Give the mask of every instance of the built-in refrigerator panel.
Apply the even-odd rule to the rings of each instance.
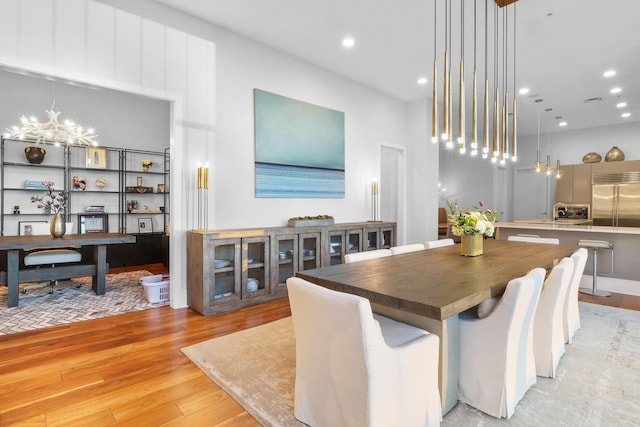
[[[592,217],[594,225],[601,225],[621,227],[640,227],[640,172],[622,172],[624,173],[592,175]]]
[[[616,185],[593,185],[592,192],[592,217],[593,225],[615,226],[615,213],[614,215],[616,198],[615,197]]]
[[[640,227],[640,184],[620,184],[618,187],[618,192],[617,196],[618,200],[618,226],[623,227]]]

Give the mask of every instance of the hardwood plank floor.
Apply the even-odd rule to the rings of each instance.
[[[182,354],[183,347],[289,316],[290,312],[287,298],[227,313],[205,317],[189,309],[173,309],[165,307],[0,337],[0,426],[107,426],[111,425],[134,426],[259,426],[255,420]],[[610,298],[597,298],[581,295],[580,300],[640,310],[640,298],[616,295]],[[164,272],[161,266],[143,266],[153,274]]]

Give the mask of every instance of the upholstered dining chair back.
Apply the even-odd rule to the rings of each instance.
[[[450,238],[445,238],[447,239],[441,239],[429,241],[426,242],[425,246],[428,250],[429,249],[454,245],[454,240]]]
[[[584,248],[578,248],[571,256],[574,262],[574,268],[568,289],[563,311],[564,331],[564,335],[565,343],[571,343],[575,332],[581,327],[579,314],[578,297],[580,283],[583,275],[588,256],[588,251]]]
[[[351,253],[344,256],[345,263],[359,262],[364,260],[380,258],[393,255],[392,254],[390,249],[380,249],[368,251]]]
[[[439,426],[441,419],[441,402],[438,389],[438,367],[439,337],[421,329],[380,316],[373,316],[369,301],[361,297],[324,288],[296,277],[287,280],[296,344],[296,369],[294,399],[294,414],[297,419],[311,426]]]
[[[419,243],[417,244],[411,244],[393,247],[390,248],[392,255],[396,255],[406,253],[418,251],[423,250],[425,249],[425,245]]]
[[[559,239],[555,238],[536,237],[524,236],[508,236],[508,240],[513,241],[527,242],[531,243],[552,244],[559,244]]]
[[[491,312],[482,318],[460,316],[458,399],[492,416],[510,418],[514,412],[516,405],[536,380],[530,327],[540,293],[546,270],[537,267],[523,277],[515,278],[508,283],[504,293]]]
[[[574,268],[574,263],[571,258],[567,257],[562,259],[560,263],[554,267],[544,283],[535,316],[534,327],[534,351],[537,376],[555,378],[557,366],[561,357],[565,352],[563,311],[567,294]]]

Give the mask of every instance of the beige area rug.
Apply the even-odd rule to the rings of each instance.
[[[83,277],[74,279],[83,284],[80,288],[70,285],[55,287],[53,295],[48,293],[50,288],[28,290],[26,294],[19,293],[19,307],[7,308],[7,286],[0,286],[0,335],[4,335],[19,332],[92,319],[105,317],[167,305],[169,303],[150,303],[146,300],[144,288],[139,282],[140,277],[151,275],[148,271],[144,270],[130,272],[111,274],[106,275],[106,294],[100,296],[96,295],[91,286],[91,277]],[[20,289],[26,285],[21,283]]]
[[[536,385],[530,389],[518,405],[510,420],[496,419],[466,405],[460,403],[443,418],[443,426],[618,426],[640,426],[640,312],[584,303],[580,303],[582,329],[578,331],[559,364],[558,375],[555,379],[539,378]],[[184,348],[183,352],[215,382],[235,399],[264,426],[304,426],[293,417],[293,392],[295,369],[295,342],[291,317]]]

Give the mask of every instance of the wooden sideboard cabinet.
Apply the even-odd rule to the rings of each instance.
[[[396,245],[396,222],[359,222],[323,226],[301,227],[280,227],[257,229],[215,230],[196,230],[188,232],[187,245],[187,299],[189,307],[204,315],[209,315],[288,296],[285,281],[299,271],[344,263],[344,254],[390,247]]]

